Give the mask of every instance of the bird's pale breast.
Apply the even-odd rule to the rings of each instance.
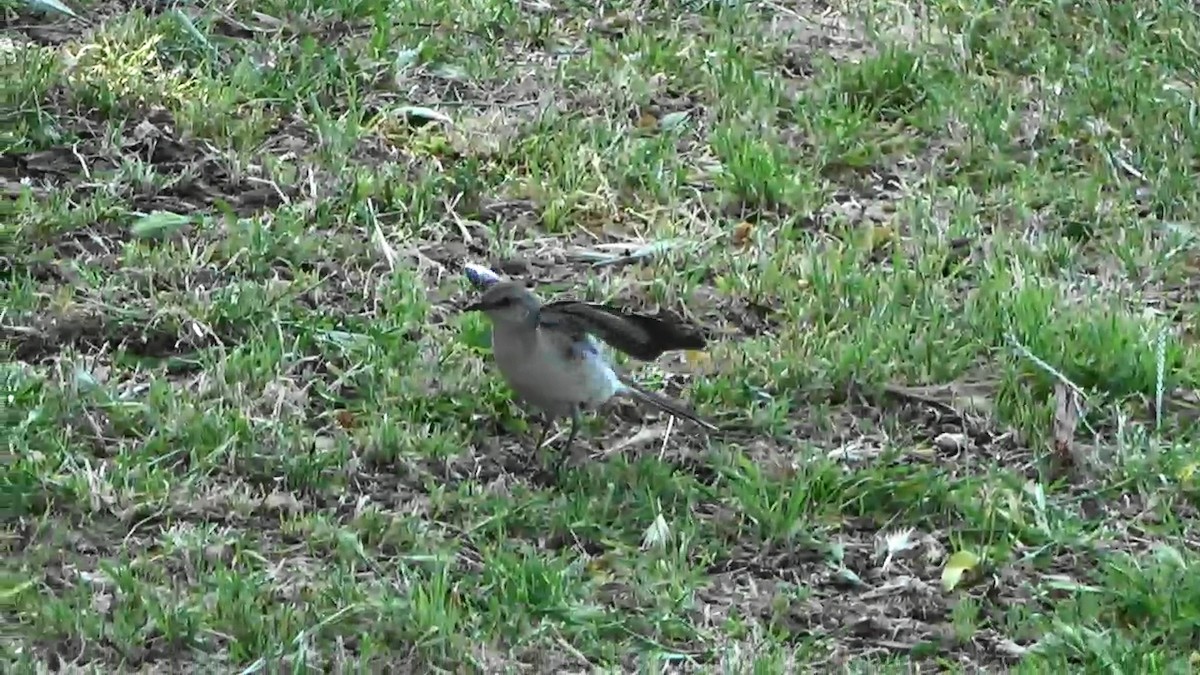
[[[575,405],[590,407],[603,403],[619,389],[620,383],[615,374],[603,359],[594,342],[570,344],[560,335],[548,335],[539,330],[537,339],[531,339],[531,335],[515,335],[496,330],[493,334],[493,354],[498,367],[509,385],[520,398],[552,415],[567,415]]]

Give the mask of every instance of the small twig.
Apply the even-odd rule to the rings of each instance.
[[[567,641],[556,630],[555,638],[560,645],[590,669],[594,668],[595,666],[585,655]]]
[[[642,428],[632,435],[624,439],[610,447],[601,451],[597,456],[599,458],[607,458],[621,452],[627,448],[638,446],[652,441],[659,436],[662,427],[652,427],[650,428]]]
[[[0,332],[9,332],[30,335],[40,337],[45,337],[47,333],[32,327],[4,324],[0,324]]]
[[[251,176],[245,176],[244,179],[248,182],[264,184],[272,188],[284,204],[291,204],[292,201],[288,195],[284,192],[276,181],[270,179]]]
[[[87,162],[78,151],[79,143],[74,143],[71,147],[72,154],[80,163],[84,177],[88,180],[92,180],[92,175]]]
[[[672,415],[668,415],[667,426],[660,447],[658,458],[661,462],[664,459],[668,443],[675,424],[675,417]]]
[[[457,212],[457,207],[461,199],[461,193],[451,201],[443,199],[443,205],[446,212],[452,219],[464,243],[469,247],[474,244],[474,238],[470,233],[466,226],[464,221]]]
[[[892,395],[898,398],[905,399],[925,404],[952,415],[961,416],[963,413],[952,406],[933,397],[920,392],[915,389],[901,385],[889,384],[883,386],[884,393]]]

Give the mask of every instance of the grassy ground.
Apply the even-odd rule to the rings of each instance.
[[[77,20],[2,0],[0,103],[0,428],[5,456],[0,472],[0,662],[5,673],[76,664],[108,672],[172,668],[216,672],[433,667],[478,672],[625,669],[745,672],[964,670],[1187,673],[1200,659],[1200,580],[1197,301],[1200,235],[1200,17],[1182,0],[1148,3],[952,0],[912,3],[656,2],[280,0],[166,4],[71,1]],[[729,428],[709,436],[626,405],[589,419],[574,467],[551,484],[532,480],[534,432],[488,365],[483,319],[454,311],[472,295],[460,270],[473,261],[540,282],[540,292],[672,309],[707,328],[710,356],[664,359],[636,372]],[[657,257],[593,268],[591,253],[671,240]]]

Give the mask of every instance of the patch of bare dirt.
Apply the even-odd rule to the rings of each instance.
[[[0,180],[57,188],[72,187],[77,197],[99,190],[118,190],[117,195],[126,197],[133,209],[146,212],[160,210],[183,214],[206,210],[218,203],[229,206],[236,213],[247,215],[276,207],[290,199],[286,189],[267,178],[248,175],[231,164],[225,155],[205,141],[179,136],[170,112],[156,107],[128,119],[114,135],[109,122],[89,116],[76,116],[67,108],[59,112],[60,122],[66,122],[64,132],[76,139],[72,144],[6,155],[0,162]],[[124,164],[132,161],[147,167],[166,180],[161,186],[146,181],[139,184],[111,182],[111,173]],[[117,139],[116,145],[108,143],[110,137]]]
[[[1004,635],[1004,608],[1028,602],[1031,579],[1014,573],[986,578],[965,592],[996,618],[994,623],[985,622],[966,635],[954,629],[954,605],[960,602],[942,592],[940,579],[946,553],[938,539],[917,531],[910,534],[914,547],[895,557],[881,549],[878,529],[869,526],[857,531],[850,522],[832,535],[840,552],[840,564],[832,564],[827,551],[808,550],[801,544],[785,547],[744,542],[710,566],[708,585],[697,595],[706,623],[717,625],[734,615],[761,623],[798,641],[817,639],[831,646],[830,661],[843,664],[866,657],[916,657],[918,662],[932,667],[934,659],[955,658],[967,666],[989,668],[1002,667],[1023,652]]]
[[[235,325],[218,326],[218,332],[211,327],[170,314],[156,314],[151,308],[137,309],[127,306],[115,312],[112,307],[95,304],[81,304],[62,312],[49,312],[30,317],[26,325],[6,325],[0,329],[0,341],[16,360],[35,363],[50,359],[65,349],[70,348],[88,354],[106,353],[118,350],[137,356],[157,358],[196,351],[216,344],[229,345],[236,343],[243,328]]]

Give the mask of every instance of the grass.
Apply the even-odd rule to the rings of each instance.
[[[517,3],[503,0],[184,3],[160,10],[72,0],[77,20],[3,0],[0,93],[0,355],[3,671],[21,673],[74,665],[106,672],[168,667],[206,672],[419,670],[960,671],[1190,673],[1200,634],[1197,274],[1200,269],[1200,127],[1195,122],[1200,19],[1189,3],[931,1],[921,4],[691,2]],[[704,326],[712,338],[708,357],[669,358],[636,369],[643,381],[681,397],[730,430],[709,435],[621,406],[590,419],[577,449],[592,454],[551,484],[533,481],[532,429],[488,364],[484,320],[454,310],[473,295],[461,270],[473,261],[540,282],[540,293],[671,309]],[[591,267],[598,244],[667,242],[669,251],[631,264]]]

